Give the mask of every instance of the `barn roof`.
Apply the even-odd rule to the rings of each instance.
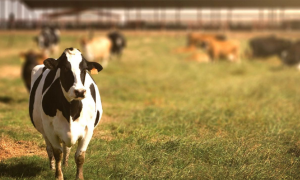
[[[300,0],[21,0],[30,8],[34,9],[35,8],[300,8]]]

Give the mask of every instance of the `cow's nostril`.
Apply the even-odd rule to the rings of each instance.
[[[75,93],[76,98],[80,97],[84,98],[85,96],[85,94],[86,90],[74,90],[74,95]]]

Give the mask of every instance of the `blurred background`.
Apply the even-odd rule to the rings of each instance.
[[[289,0],[285,1],[279,0],[252,1],[250,2],[238,0],[225,1],[227,0],[198,1],[190,0],[186,1],[176,0],[172,1],[168,0],[157,1],[122,0],[116,0],[112,1],[104,0],[73,1],[67,0],[58,1],[40,0],[0,0],[0,12],[0,29],[36,29],[40,28],[44,25],[54,24],[63,29],[83,29],[88,27],[92,27],[102,29],[107,29],[113,27],[124,29],[175,29],[179,30],[190,29],[197,29],[218,30],[222,29],[235,30],[255,30],[259,29],[296,30],[300,28],[299,22],[300,14],[298,9],[299,3],[295,0]]]

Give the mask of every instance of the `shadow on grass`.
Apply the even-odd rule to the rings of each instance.
[[[295,145],[289,149],[287,153],[294,155],[296,157],[300,157],[300,148],[296,145]]]
[[[15,99],[11,97],[7,96],[0,96],[0,102],[7,104],[14,103],[19,103],[26,102],[29,100],[25,98],[19,99]]]
[[[43,167],[44,163],[43,159],[31,157],[26,157],[24,158],[16,158],[10,159],[6,161],[0,161],[0,179],[4,178],[2,177],[20,178],[26,178],[35,177],[43,171],[46,169]]]
[[[0,96],[0,102],[4,103],[8,103],[7,104],[12,102],[13,100],[13,98],[6,96]]]

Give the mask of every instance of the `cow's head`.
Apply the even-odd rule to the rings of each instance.
[[[80,100],[85,98],[86,89],[84,86],[85,78],[88,71],[93,71],[100,72],[103,68],[101,65],[95,62],[89,62],[84,58],[79,50],[75,48],[67,48],[57,60],[53,59],[54,58],[49,58],[44,61],[44,65],[51,70],[60,70],[60,82],[64,95],[68,101],[76,100]]]

